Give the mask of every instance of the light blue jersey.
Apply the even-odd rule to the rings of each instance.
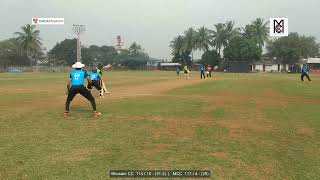
[[[309,67],[307,66],[303,66],[302,71],[302,73],[308,74],[309,72]]]
[[[82,86],[84,83],[85,78],[89,77],[88,76],[87,72],[84,70],[73,70],[75,71],[71,72],[70,76],[71,80],[71,85],[74,86]]]
[[[200,71],[205,71],[205,67],[202,65],[198,66],[200,67]]]
[[[89,77],[90,75],[91,80],[96,80],[96,81],[100,80],[100,76],[99,73],[95,72],[90,72]]]

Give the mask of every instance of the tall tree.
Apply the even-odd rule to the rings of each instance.
[[[212,31],[213,37],[212,46],[214,46],[216,50],[217,50],[220,55],[221,55],[221,51],[222,47],[226,46],[227,44],[227,34],[225,28],[225,24],[221,23],[220,23],[213,25],[215,26],[215,30]]]
[[[301,36],[300,38],[301,56],[304,58],[314,57],[318,55],[319,54],[319,50],[320,44],[316,42],[316,38],[312,36],[307,37],[305,36]]]
[[[138,56],[142,51],[142,49],[141,45],[140,45],[135,42],[134,42],[130,45],[129,50],[131,55],[134,56]]]
[[[215,26],[215,30],[212,31],[213,37],[212,45],[214,46],[219,53],[220,55],[221,53],[221,49],[227,46],[233,38],[239,36],[240,34],[240,28],[235,28],[234,21],[228,21],[225,23],[220,23],[213,25]]]
[[[220,61],[221,63],[221,58],[219,53],[215,50],[209,50],[211,51],[206,51],[202,56],[202,58],[200,62],[201,64],[210,65],[214,67],[215,66],[219,65]]]
[[[193,28],[189,28],[189,29],[185,31],[184,38],[183,50],[185,54],[186,53],[191,52],[192,59],[193,61],[193,52],[196,48],[197,34],[197,33]]]
[[[181,60],[184,60],[182,59],[183,49],[184,37],[180,35],[176,37],[171,41],[169,46],[172,48],[172,52],[171,53],[173,56],[173,61],[178,62]]]
[[[138,69],[144,67],[150,59],[149,55],[143,50],[142,46],[135,42],[133,43],[132,43],[128,50],[122,50],[117,59],[118,63],[127,67],[131,69]]]
[[[285,65],[288,64],[292,64],[296,63],[302,58],[314,57],[315,56],[319,53],[319,44],[317,43],[316,42],[314,37],[309,37],[301,36],[300,37],[298,33],[291,33],[286,37],[282,37],[273,41],[268,44],[267,48],[269,56],[276,57]]]
[[[170,54],[175,55],[181,55],[183,50],[184,37],[180,35],[176,37],[171,41],[169,46],[172,48],[172,53]]]
[[[111,64],[115,62],[116,58],[117,55],[118,57],[118,54],[117,49],[113,46],[109,46],[105,45],[101,47],[100,46],[101,53],[102,63],[105,64]]]
[[[254,27],[250,24],[248,25],[246,25],[243,29],[242,27],[243,32],[242,34],[245,38],[253,40],[256,42],[257,42],[255,34],[256,34],[255,31]]]
[[[191,60],[189,57],[190,53],[190,51],[185,51],[184,48],[184,36],[178,35],[180,36],[175,37],[170,43],[170,47],[172,48],[172,52],[170,53],[174,56],[173,57],[172,61],[175,62],[186,64],[187,63],[189,64]]]
[[[92,45],[88,48],[82,48],[82,59],[84,63],[90,64],[94,64],[96,65],[100,63],[103,64],[107,64],[114,63],[118,54],[116,49],[114,48],[116,47],[104,45],[100,47],[96,45]]]
[[[198,31],[195,44],[196,49],[200,50],[205,52],[208,51],[211,43],[211,40],[212,36],[210,32],[207,28],[203,26],[204,27],[199,28]]]
[[[20,51],[20,44],[17,38],[12,38],[1,41],[0,42],[0,67],[4,67],[5,68],[9,66],[10,65],[16,65],[20,66],[20,65],[24,66],[29,64],[28,59],[24,53],[22,54]]]
[[[265,22],[262,18],[258,18],[254,21],[253,21],[251,25],[249,25],[250,31],[251,29],[252,37],[260,47],[263,47],[268,40],[269,35],[269,31],[268,24],[270,22]]]
[[[226,37],[227,45],[228,45],[231,40],[235,37],[239,36],[240,34],[240,28],[236,28],[235,25],[234,21],[227,21],[225,24]]]
[[[77,52],[76,54],[77,49],[76,45],[77,40],[75,38],[73,39],[66,39],[58,43],[50,50],[49,55],[52,63],[58,65],[64,64],[65,65],[71,65],[75,63],[76,62]],[[85,55],[85,59],[86,58],[86,54],[83,55]],[[84,52],[86,53],[86,51]]]
[[[28,24],[22,27],[21,28],[21,32],[15,32],[14,34],[18,36],[18,38],[17,38],[20,44],[21,51],[27,55],[30,61],[30,65],[32,68],[33,63],[32,59],[38,51],[41,51],[41,44],[42,46],[40,35],[40,31],[35,29],[35,26],[33,25]]]
[[[260,60],[262,53],[262,48],[257,45],[253,40],[245,38],[246,37],[240,36],[232,39],[229,44],[224,50],[224,55],[227,60],[234,61],[245,61],[252,62],[258,60]]]

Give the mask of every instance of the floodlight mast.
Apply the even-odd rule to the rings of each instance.
[[[77,62],[81,62],[81,47],[80,38],[80,34],[85,31],[85,27],[86,26],[82,25],[73,24],[73,30],[74,32],[77,36]]]

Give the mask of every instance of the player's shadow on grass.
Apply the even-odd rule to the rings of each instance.
[[[85,107],[85,105],[81,106],[77,105],[73,105],[72,109],[71,107],[70,110],[70,116],[73,117],[74,117],[80,120],[85,120],[92,119],[93,117],[93,111],[90,104],[86,105]]]

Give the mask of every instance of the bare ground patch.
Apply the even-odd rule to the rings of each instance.
[[[168,144],[158,143],[160,144],[155,144],[151,145],[149,144],[144,146],[144,151],[146,155],[154,155],[158,153],[167,151],[172,147],[174,146],[172,144]]]
[[[225,160],[229,158],[230,156],[228,153],[224,152],[213,152],[208,154],[210,155],[208,156],[211,156],[215,158]]]
[[[314,128],[299,128],[301,129],[297,129],[297,134],[301,135],[310,136],[314,135],[315,131]]]
[[[277,177],[278,174],[279,176],[279,168],[280,166],[278,162],[276,161],[270,161],[267,157],[259,163],[254,164],[246,162],[236,157],[234,157],[230,159],[230,161],[237,170],[241,169],[242,172],[248,175],[249,175],[249,177],[256,179],[273,179],[273,177]]]
[[[216,123],[219,124],[219,125],[232,131],[233,130],[241,129],[248,130],[252,130],[256,132],[268,132],[272,131],[273,128],[271,124],[268,124],[262,121],[254,121],[246,122],[242,120],[232,120],[230,121],[220,121]]]
[[[184,124],[180,122],[174,121],[173,121],[165,124],[164,127],[158,128],[152,131],[154,139],[160,139],[164,137],[169,138],[174,138],[184,139],[191,138],[193,135],[193,129],[190,127],[184,127]]]
[[[248,135],[248,131],[253,131],[257,133],[267,133],[273,131],[276,127],[264,117],[264,111],[268,108],[281,104],[281,105],[286,106],[289,100],[289,98],[271,89],[267,89],[260,92],[256,95],[242,94],[244,93],[225,91],[203,99],[209,104],[215,107],[207,107],[204,111],[206,112],[210,112],[216,107],[223,107],[227,113],[231,113],[233,115],[222,118],[224,119],[215,123],[220,126],[229,130],[229,138],[235,139],[241,139],[242,136]],[[246,104],[251,102],[255,102],[250,107]]]
[[[56,161],[67,161],[71,162],[76,161],[81,161],[90,160],[91,156],[96,153],[99,152],[99,149],[92,147],[88,148],[76,148],[72,149],[69,153],[63,154],[58,154],[51,158],[52,159]]]
[[[206,96],[202,97],[202,101],[203,100],[211,104],[217,105],[221,105],[234,104],[242,102],[248,98],[248,96],[234,92],[228,91],[225,91],[216,93]]]
[[[220,92],[210,95],[198,97],[202,100],[209,105],[205,107],[204,106],[203,111],[206,113],[210,112],[216,108],[218,107],[229,108],[231,107],[229,106],[240,104],[244,102],[248,97],[244,95],[238,95],[237,93],[228,91],[223,91],[225,92]]]
[[[116,98],[115,99],[126,97],[146,96],[158,95],[167,91],[178,88],[191,85],[198,83],[200,83],[201,82],[196,80],[192,80],[176,79],[178,80],[174,80],[162,81],[158,83],[145,84],[138,86],[133,86],[129,88],[114,89],[110,89],[113,91],[110,97],[110,99]]]
[[[252,98],[255,100],[256,105],[256,109],[263,111],[264,110],[269,107],[276,105],[286,106],[292,99],[274,90],[270,89],[266,89],[262,91],[262,92]]]
[[[173,89],[191,85],[201,83],[201,81],[192,79],[188,80],[182,79],[177,79],[171,80],[166,81],[155,82],[147,84],[131,85],[119,88],[115,87],[107,88],[112,92],[108,95],[105,95],[104,99],[99,99],[98,94],[94,91],[94,95],[96,100],[99,107],[99,103],[108,103],[108,101],[137,97],[142,96],[150,96],[159,95]],[[63,111],[65,103],[67,96],[63,94],[65,94],[64,84],[60,86],[49,86],[44,89],[40,89],[34,88],[35,89],[27,88],[20,88],[19,92],[20,91],[32,93],[47,92],[48,94],[54,92],[61,92],[61,95],[53,97],[35,99],[31,102],[21,103],[16,104],[12,107],[6,107],[8,108],[12,108],[23,111],[31,110],[38,109],[36,110],[43,109],[48,109],[52,108],[55,109],[59,108]],[[71,105],[71,107],[80,104],[88,104],[90,109],[90,104],[85,98],[80,95],[77,95]]]
[[[200,127],[207,126],[214,123],[214,120],[210,118],[200,117],[202,118],[188,118],[180,119],[182,118],[169,119],[158,117],[154,117],[150,119],[158,122],[161,121],[163,125],[162,127],[157,128],[152,131],[154,139],[158,140],[164,137],[183,139],[188,139],[193,137],[194,132],[196,128]]]
[[[202,100],[206,101],[209,104],[217,106],[225,106],[236,105],[240,106],[247,103],[251,101],[255,102],[256,106],[254,109],[257,110],[265,110],[265,108],[280,104],[285,106],[290,100],[287,96],[282,95],[282,94],[271,89],[267,89],[260,92],[257,92],[257,94],[248,94],[236,92],[228,91],[221,92],[210,95],[211,96],[202,97]]]

